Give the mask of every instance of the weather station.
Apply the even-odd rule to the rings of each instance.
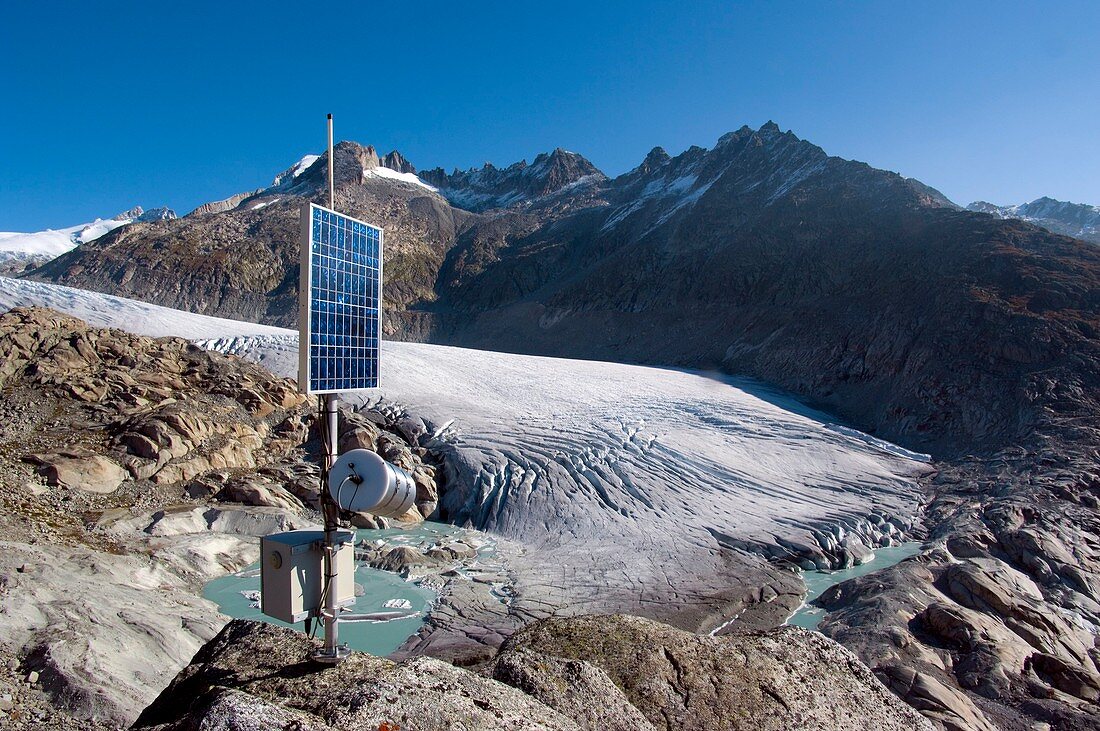
[[[354,531],[340,528],[340,511],[367,512],[383,517],[403,515],[415,501],[415,486],[410,475],[365,448],[338,455],[339,395],[376,389],[379,383],[383,245],[382,228],[337,212],[335,198],[332,114],[328,115],[328,208],[309,202],[302,205],[299,298],[299,389],[317,397],[322,451],[320,496],[324,527],[283,532],[264,537],[261,542],[261,612],[287,623],[306,622],[307,632],[315,619],[324,626],[324,644],[310,655],[317,662],[336,665],[351,653],[346,644],[339,644],[339,623],[381,621],[408,616],[405,612],[350,613],[355,600]]]

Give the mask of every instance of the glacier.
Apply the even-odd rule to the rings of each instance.
[[[496,533],[523,547],[515,558],[517,591],[530,616],[561,611],[630,611],[701,629],[714,629],[751,601],[767,602],[772,594],[791,593],[796,607],[801,583],[768,563],[782,557],[808,568],[836,567],[869,559],[875,547],[896,544],[912,525],[922,498],[921,478],[932,470],[927,458],[862,433],[759,383],[715,373],[473,350],[439,345],[385,341],[382,346],[382,386],[375,394],[349,394],[346,400],[405,412],[411,434],[446,456],[448,481],[441,504],[446,520]],[[43,305],[75,315],[97,326],[116,327],[147,335],[186,337],[207,348],[257,361],[283,376],[297,375],[297,331],[188,313],[133,300],[27,280],[0,278],[0,307]],[[776,587],[761,599],[761,585]]]

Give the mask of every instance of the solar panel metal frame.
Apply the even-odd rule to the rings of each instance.
[[[382,228],[314,203],[307,203],[302,206],[300,220],[300,240],[301,244],[299,290],[299,391],[309,394],[329,394],[371,390],[378,387],[381,379],[380,349],[381,343],[382,275],[384,234]],[[321,211],[353,223],[357,223],[378,232],[378,258],[375,308],[375,374],[372,385],[364,385],[353,388],[313,388],[311,366],[312,339],[313,271],[313,222],[314,211]]]

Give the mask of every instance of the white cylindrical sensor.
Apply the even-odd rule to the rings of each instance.
[[[329,471],[328,488],[333,499],[342,510],[352,512],[365,512],[384,517],[395,517],[405,513],[415,504],[416,486],[411,476],[404,470],[387,462],[374,452],[364,449],[355,449],[341,455]]]

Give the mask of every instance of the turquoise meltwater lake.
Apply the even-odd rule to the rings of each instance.
[[[408,581],[395,573],[370,568],[357,562],[355,580],[363,591],[349,612],[362,613],[392,610],[384,604],[393,600],[406,600],[410,607],[403,610],[415,612],[412,616],[381,622],[341,622],[339,629],[339,640],[353,649],[381,656],[389,655],[419,630],[437,598],[436,592],[413,581]],[[221,612],[232,617],[260,621],[304,631],[304,623],[289,625],[261,614],[259,607],[260,570],[258,562],[240,572],[213,580],[204,587],[203,596],[217,604]],[[411,528],[375,529],[360,529],[356,531],[356,546],[362,541],[376,544],[380,541],[389,546],[411,546],[425,549],[447,538],[464,538],[464,530],[445,524],[427,522]],[[478,547],[479,556],[491,554],[492,545]],[[315,626],[316,636],[321,636],[324,630]]]
[[[832,571],[808,571],[802,573],[802,578],[809,590],[802,606],[788,619],[787,623],[815,631],[825,615],[825,610],[809,603],[819,597],[830,587],[843,582],[893,565],[909,557],[920,553],[922,544],[918,541],[874,550],[875,557],[872,561],[847,569]]]

